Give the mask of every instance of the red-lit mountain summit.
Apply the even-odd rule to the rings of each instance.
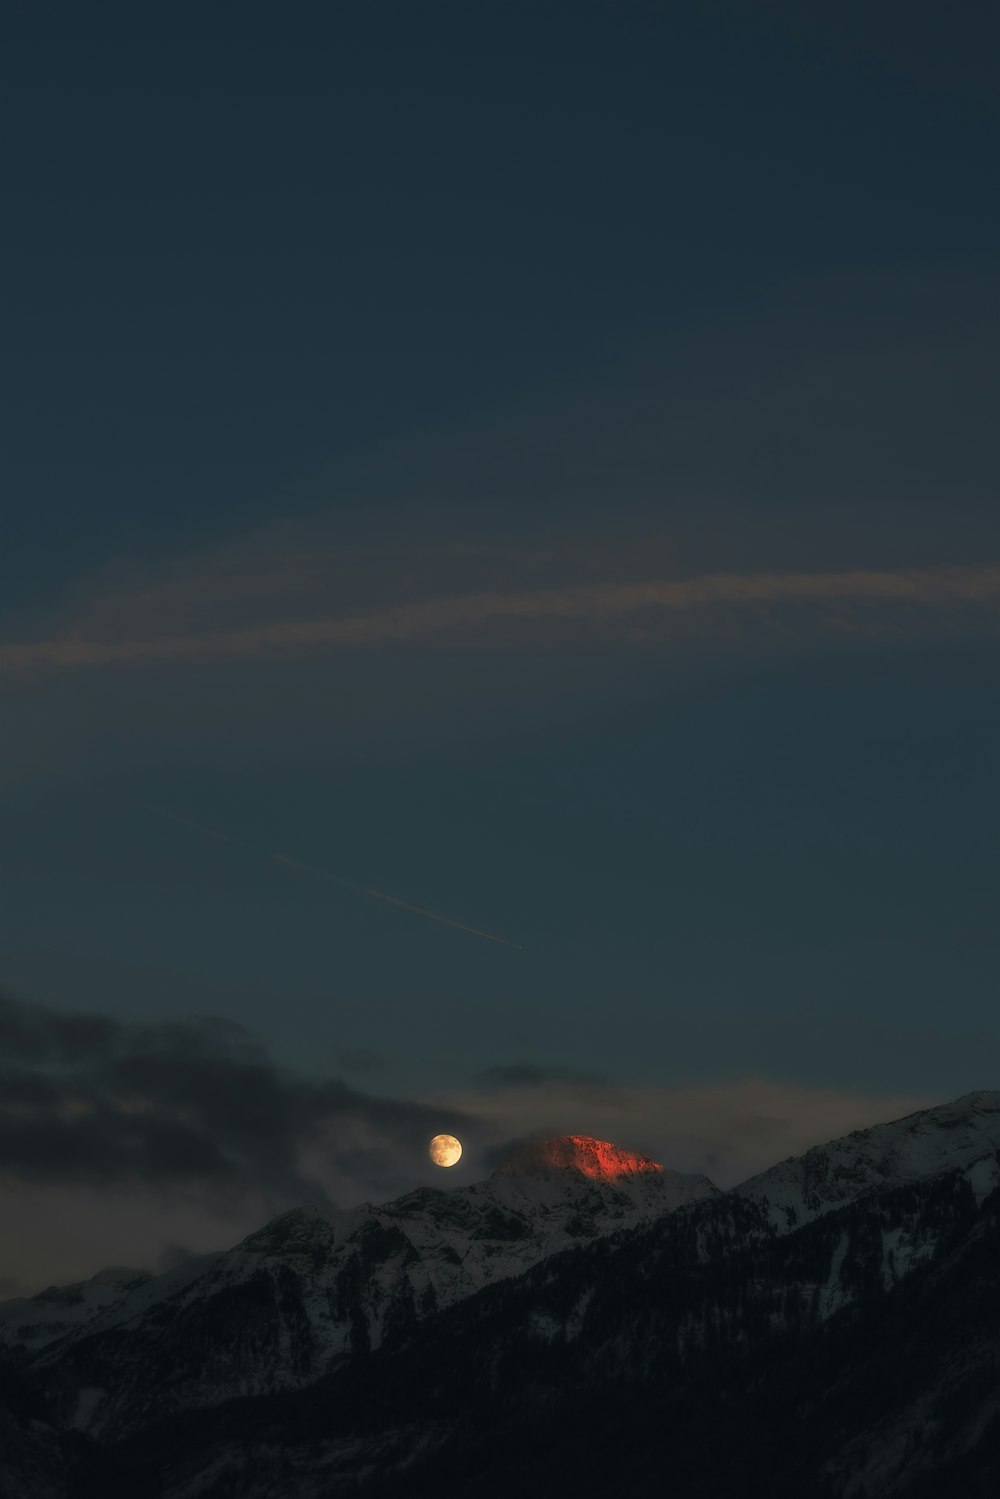
[[[646,1156],[625,1150],[609,1142],[582,1135],[571,1134],[525,1143],[512,1154],[499,1170],[506,1175],[545,1175],[554,1171],[575,1170],[589,1178],[612,1183],[622,1177],[664,1172],[663,1166]]]

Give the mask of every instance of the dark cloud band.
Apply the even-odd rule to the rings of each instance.
[[[70,1014],[5,995],[0,996],[0,1046],[5,1061],[0,1077],[0,1172],[29,1183],[108,1185],[120,1184],[225,1183],[230,1190],[264,1191],[293,1201],[320,1197],[331,1206],[322,1185],[301,1169],[302,1154],[320,1139],[332,1167],[356,1170],[361,1155],[376,1173],[421,1151],[427,1135],[440,1128],[462,1128],[461,1112],[363,1094],[337,1078],[308,1079],[276,1066],[250,1033],[234,1022],[208,1018],[146,1025],[94,1014]]]

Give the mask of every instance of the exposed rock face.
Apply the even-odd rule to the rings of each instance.
[[[528,1175],[543,1176],[566,1170],[574,1170],[589,1178],[606,1182],[614,1182],[623,1177],[644,1173],[652,1174],[665,1172],[663,1166],[649,1158],[620,1148],[609,1142],[578,1135],[565,1135],[548,1139],[528,1142],[519,1148],[500,1169],[500,1175]]]

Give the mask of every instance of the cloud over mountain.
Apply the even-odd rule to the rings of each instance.
[[[99,1225],[142,1219],[142,1230],[133,1240],[135,1253],[154,1257],[180,1238],[199,1249],[230,1241],[235,1229],[253,1227],[271,1213],[308,1200],[322,1207],[391,1195],[427,1171],[424,1141],[440,1128],[455,1129],[474,1139],[477,1127],[461,1111],[361,1093],[337,1078],[308,1078],[278,1066],[248,1030],[233,1022],[213,1018],[150,1022],[128,1022],[106,1015],[62,1011],[0,995],[0,1218],[20,1222],[26,1262],[14,1267],[19,1276],[33,1272],[30,1223],[63,1217],[73,1226],[54,1242],[67,1250],[66,1270],[77,1252],[85,1268],[92,1252],[100,1264],[113,1247],[103,1243]]]

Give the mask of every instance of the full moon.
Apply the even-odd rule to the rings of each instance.
[[[450,1167],[458,1162],[462,1154],[462,1146],[459,1140],[450,1134],[438,1134],[429,1142],[428,1151],[431,1160],[440,1167]]]

